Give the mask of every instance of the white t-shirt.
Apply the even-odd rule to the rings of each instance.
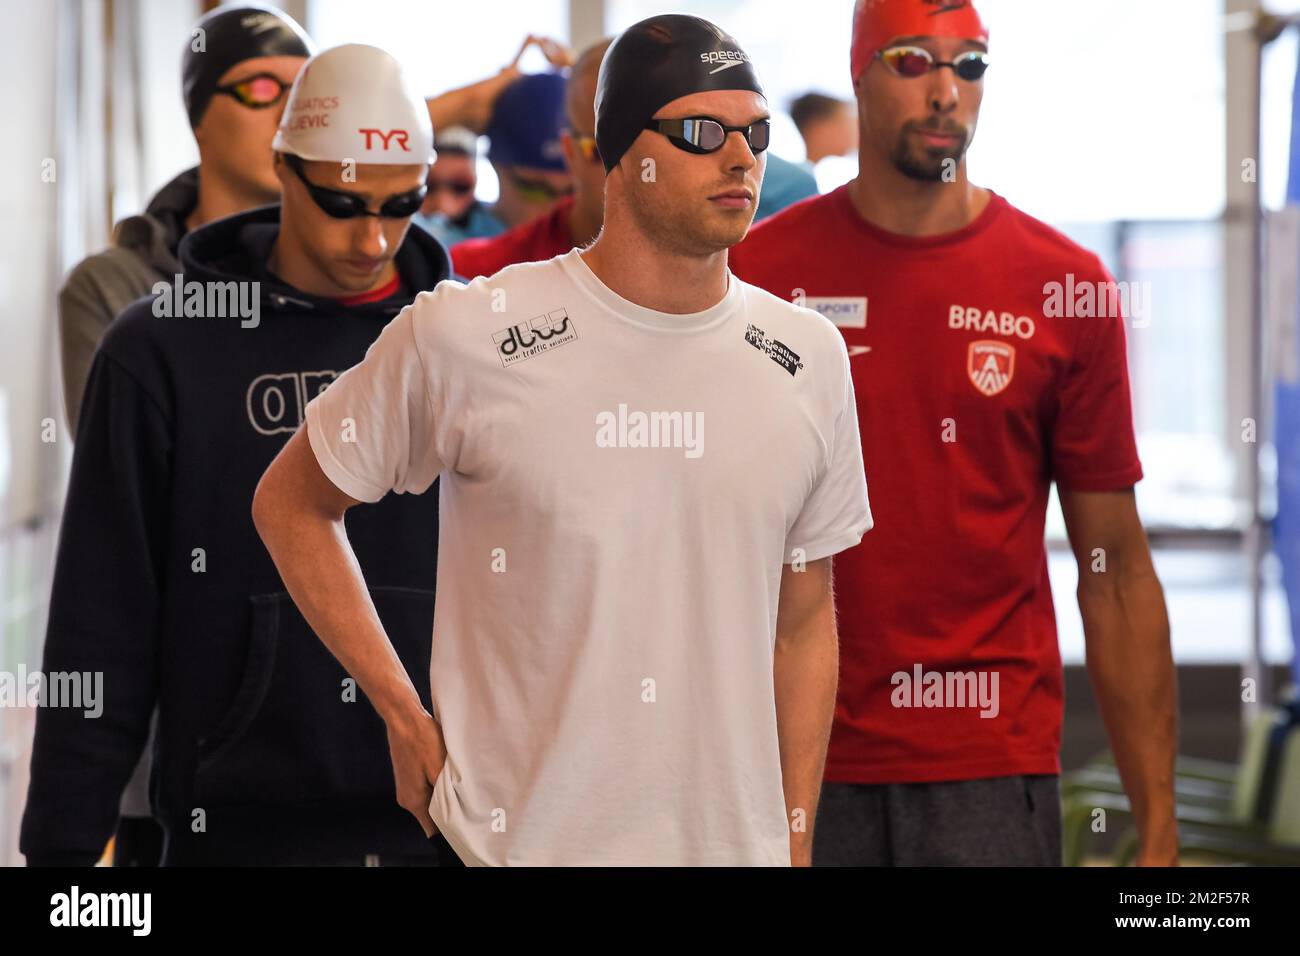
[[[730,276],[726,297],[705,312],[676,316],[639,307],[602,285],[576,250],[544,262],[515,265],[466,285],[448,281],[421,295],[387,326],[362,360],[308,404],[309,441],[324,472],[345,494],[372,503],[391,491],[421,493],[441,474],[439,559],[430,694],[449,752],[428,808],[435,824],[470,865],[789,865],[789,839],[779,755],[772,665],[782,564],[823,558],[855,545],[871,525],[852,383],[843,337],[828,320]]]

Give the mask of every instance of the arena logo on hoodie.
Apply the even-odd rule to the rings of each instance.
[[[241,281],[213,282],[185,281],[183,275],[175,274],[172,283],[158,281],[152,288],[154,299],[152,310],[156,317],[240,318],[241,328],[256,328],[260,323],[260,281]]]
[[[294,432],[303,421],[307,404],[337,378],[338,373],[332,370],[264,374],[253,380],[246,393],[246,408],[249,420],[255,430],[264,435]]]

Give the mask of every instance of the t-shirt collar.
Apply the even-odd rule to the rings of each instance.
[[[971,222],[959,229],[950,232],[931,235],[913,236],[890,232],[864,219],[853,205],[848,183],[836,189],[831,197],[838,207],[843,217],[851,223],[850,227],[861,234],[885,245],[902,248],[932,248],[960,243],[976,237],[989,228],[1007,205],[1005,199],[991,190],[990,200],[982,211]]]
[[[588,298],[614,316],[632,324],[660,331],[679,333],[695,333],[708,330],[724,322],[742,306],[740,281],[728,272],[728,288],[722,299],[714,305],[700,312],[681,314],[664,313],[631,302],[607,287],[592,271],[576,248],[559,257],[560,266]]]

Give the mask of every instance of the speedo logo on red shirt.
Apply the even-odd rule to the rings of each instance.
[[[1033,337],[1036,327],[1033,319],[1027,316],[1017,316],[1009,312],[1002,312],[958,305],[952,305],[949,312],[948,325],[950,329],[1020,338],[1027,340]]]

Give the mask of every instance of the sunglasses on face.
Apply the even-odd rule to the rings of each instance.
[[[276,105],[289,87],[274,75],[267,73],[259,73],[233,84],[216,88],[213,92],[229,95],[246,107],[253,109],[264,109]]]
[[[295,173],[319,208],[332,218],[347,219],[363,216],[371,216],[395,219],[408,218],[419,210],[427,193],[427,187],[423,185],[412,191],[390,197],[382,203],[377,213],[369,211],[365,201],[355,194],[330,189],[311,183],[305,176],[302,166],[302,161],[297,155],[285,153],[284,157],[286,163]]]
[[[961,54],[950,62],[939,62],[925,48],[910,46],[898,46],[879,51],[876,55],[892,72],[901,77],[912,78],[920,77],[941,67],[950,67],[958,77],[965,81],[972,82],[980,80],[990,66],[988,55],[980,51],[972,51]]]
[[[770,120],[760,120],[748,126],[728,126],[715,119],[707,117],[691,117],[680,119],[653,119],[647,124],[646,129],[658,132],[667,137],[677,148],[700,155],[715,152],[725,144],[728,134],[733,131],[741,133],[754,154],[762,153],[768,146],[770,137]]]
[[[558,188],[545,181],[529,179],[511,171],[506,174],[517,190],[527,199],[538,202],[548,202],[568,196],[573,192],[572,186]]]
[[[463,197],[472,193],[476,185],[473,180],[446,180],[431,178],[427,182],[429,192],[435,194],[446,191],[457,197]]]

